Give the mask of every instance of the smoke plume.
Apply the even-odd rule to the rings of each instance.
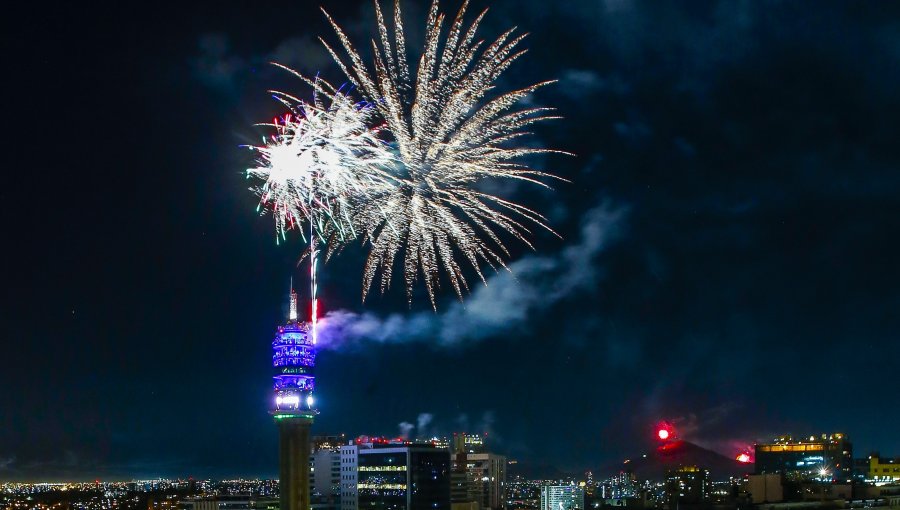
[[[362,343],[397,343],[413,341],[429,341],[446,346],[481,340],[521,326],[537,312],[576,292],[593,289],[601,276],[593,258],[615,237],[626,211],[603,204],[589,211],[584,217],[578,242],[553,255],[529,255],[509,265],[509,271],[499,271],[489,278],[486,285],[475,286],[471,295],[464,303],[454,302],[437,314],[426,312],[407,315],[392,314],[385,317],[366,312],[360,313],[344,310],[331,311],[320,323],[319,342],[324,349],[339,349]]]

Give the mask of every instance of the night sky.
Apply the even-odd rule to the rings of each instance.
[[[360,303],[362,248],[354,245],[322,271],[322,308],[331,315],[330,348],[319,355],[317,433],[397,435],[405,421],[414,437],[487,430],[496,451],[528,463],[573,471],[608,465],[649,447],[653,423],[668,418],[686,438],[724,453],[775,434],[848,433],[859,457],[873,450],[899,456],[896,362],[900,357],[900,125],[900,4],[889,2],[676,2],[495,0],[480,33],[487,39],[514,25],[529,33],[529,52],[500,80],[503,90],[554,77],[560,81],[529,100],[558,108],[565,120],[538,126],[534,141],[575,153],[532,162],[569,180],[550,192],[506,186],[501,193],[544,210],[563,239],[540,233],[534,253],[517,245],[509,273],[494,274],[461,305],[445,287],[436,314],[419,294],[410,310],[401,287]],[[240,145],[258,142],[264,131],[252,125],[281,112],[266,90],[276,88],[307,96],[304,84],[266,64],[272,60],[337,81],[343,79],[315,38],[334,39],[315,3],[293,2],[167,7],[150,2],[106,8],[38,2],[30,12],[4,16],[4,179],[0,199],[4,232],[0,358],[0,480],[124,478],[158,476],[275,476],[277,469],[276,430],[268,413],[272,330],[284,317],[289,277],[306,274],[296,267],[300,239],[276,247],[271,217],[260,217],[243,175],[253,156]],[[358,42],[374,34],[369,2],[322,1]],[[406,26],[416,34],[424,24],[423,6],[406,1]]]

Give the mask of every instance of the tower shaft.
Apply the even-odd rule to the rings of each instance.
[[[279,483],[280,491],[280,510],[310,510],[311,506],[310,501],[309,461],[310,457],[310,430],[312,423],[312,419],[291,417],[278,420],[279,436],[279,451],[280,473]]]

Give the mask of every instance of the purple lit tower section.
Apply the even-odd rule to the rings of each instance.
[[[314,399],[315,379],[314,370],[316,351],[310,322],[299,322],[297,311],[297,296],[292,287],[290,295],[290,311],[287,323],[277,328],[277,332],[272,344],[273,350],[274,383],[271,412],[279,428],[280,486],[280,510],[310,510],[309,460],[310,452],[310,429],[317,412]]]
[[[273,341],[274,392],[272,414],[278,420],[294,418],[302,418],[312,420],[317,413],[313,396],[315,384],[314,370],[316,353],[309,322],[298,321],[296,292],[292,289],[290,296],[290,306],[289,319],[285,325],[277,327],[277,333]]]

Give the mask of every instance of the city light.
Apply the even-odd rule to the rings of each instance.
[[[663,428],[658,430],[658,435],[659,439],[664,440],[668,439],[670,434],[668,430],[667,430]]]
[[[298,396],[294,395],[288,395],[290,396],[278,397],[276,399],[276,403],[287,406],[295,406],[299,405],[300,400]]]

